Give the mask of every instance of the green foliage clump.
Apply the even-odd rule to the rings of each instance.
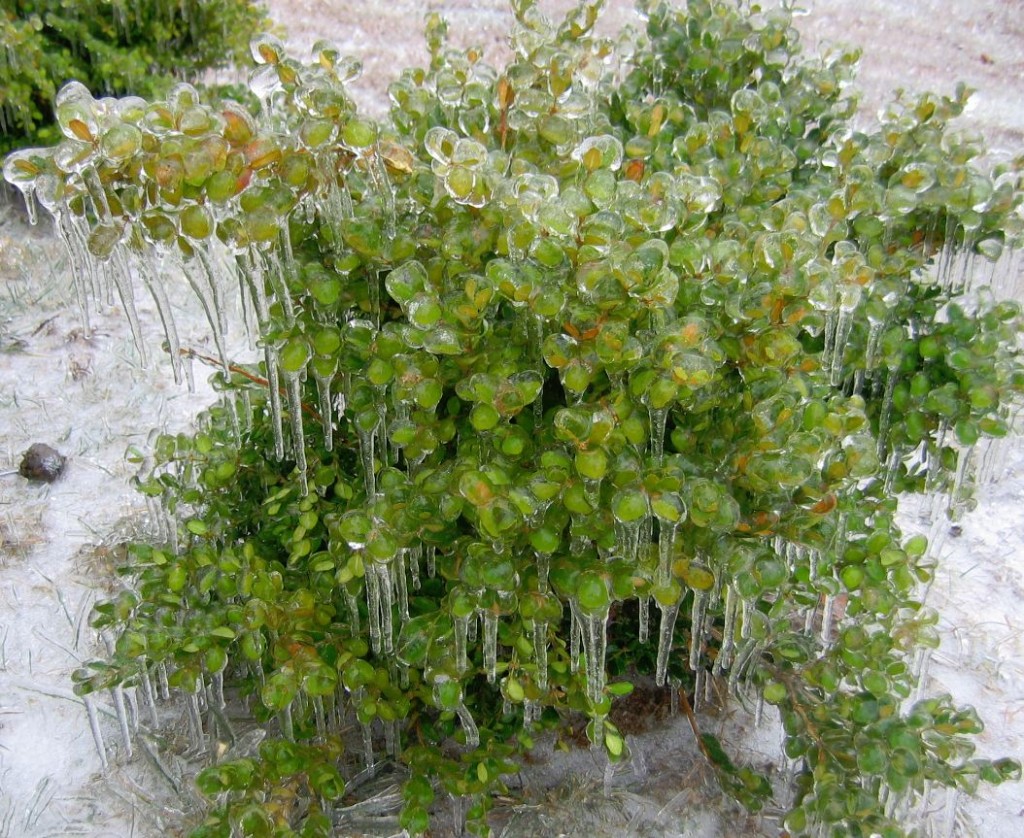
[[[1020,305],[969,293],[970,263],[1017,243],[1022,196],[1017,169],[984,174],[972,164],[980,149],[946,132],[966,95],[896,100],[871,132],[852,127],[857,100],[847,93],[856,54],[801,57],[789,12],[694,0],[684,9],[644,2],[644,29],[612,42],[591,33],[600,3],[583,2],[557,27],[517,0],[512,62],[502,69],[447,46],[443,22],[429,18],[430,68],[405,70],[391,86],[392,118],[380,124],[360,116],[344,88],[356,65],[323,42],[303,65],[266,36],[253,44],[258,118],[237,106],[210,109],[185,85],[162,101],[96,101],[79,85],[59,95],[60,146],[11,155],[4,175],[51,209],[75,259],[103,260],[130,313],[132,268],[167,312],[157,256],[175,258],[206,305],[219,344],[219,262],[228,259],[265,353],[259,366],[218,360],[223,402],[207,411],[196,436],[161,436],[140,489],[171,513],[163,544],[134,546],[123,593],[98,607],[95,623],[116,637],[112,656],[77,673],[79,693],[137,684],[149,696],[158,676],[219,718],[217,736],[232,738],[217,708],[227,684],[275,734],[255,752],[207,768],[197,782],[217,802],[195,835],[329,834],[331,808],[353,771],[337,734],[354,720],[369,765],[380,745],[408,768],[401,824],[421,833],[438,790],[469,799],[468,825],[485,833],[489,804],[537,730],[582,713],[592,742],[620,760],[626,744],[608,714],[629,683],[607,678],[607,661],[647,660],[658,684],[679,683],[700,695],[714,678],[741,699],[778,708],[796,781],[780,800],[791,834],[903,835],[900,814],[932,785],[963,788],[1020,777],[1019,763],[973,758],[978,716],[946,695],[915,701],[914,654],[938,640],[920,592],[933,576],[925,538],[903,536],[894,518],[899,493],[947,491],[954,511],[967,502],[972,451],[979,438],[1004,436],[1024,382],[1018,347]],[[730,759],[727,746],[705,733],[700,744],[728,791],[754,811],[773,795],[767,777]],[[168,341],[176,371],[180,353],[168,319]]]
[[[250,40],[267,25],[262,8],[248,0],[29,0],[9,0],[0,9],[0,154],[34,143],[52,144],[62,137],[52,118],[52,101],[59,88],[74,78],[94,91],[109,95],[133,94],[149,98],[164,96],[173,82],[194,79],[205,70],[246,61]]]

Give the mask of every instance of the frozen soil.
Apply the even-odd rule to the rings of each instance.
[[[198,395],[174,383],[160,348],[157,314],[140,298],[149,363],[144,364],[120,309],[111,300],[93,303],[88,330],[72,293],[69,265],[45,220],[32,229],[15,206],[0,207],[0,838],[79,835],[121,838],[180,834],[198,802],[188,782],[189,755],[174,733],[181,728],[181,707],[164,706],[160,736],[137,736],[131,758],[118,737],[112,709],[100,701],[100,726],[106,739],[107,768],[101,766],[81,701],[71,692],[70,672],[103,648],[87,624],[91,604],[117,590],[118,543],[147,529],[143,505],[131,488],[134,452],[145,449],[151,428],[183,431],[212,397],[201,385],[206,373],[197,367]],[[978,740],[982,755],[1024,757],[1024,452],[1017,441],[991,451],[991,484],[980,487],[978,507],[954,527],[931,525],[927,508],[907,507],[906,527],[932,533],[940,566],[927,602],[938,611],[942,641],[927,670],[925,693],[947,692],[977,707],[988,727]],[[643,723],[628,737],[634,760],[611,772],[604,757],[585,748],[558,752],[544,739],[522,773],[509,779],[511,795],[498,803],[493,827],[506,836],[695,836],[778,835],[773,813],[753,821],[722,799],[699,755],[687,719],[669,715],[665,696],[649,693],[634,706]],[[995,161],[1024,153],[1024,23],[1017,0],[815,0],[797,23],[810,50],[849,42],[864,47],[859,83],[866,122],[896,88],[950,92],[957,80],[977,89],[961,126],[984,135]],[[386,109],[385,87],[399,67],[425,63],[421,21],[428,8],[447,17],[455,44],[482,46],[488,59],[500,62],[510,16],[502,0],[380,3],[354,0],[270,0],[268,6],[288,43],[300,54],[323,36],[364,61],[365,73],[354,93],[367,111],[379,114]],[[925,831],[933,835],[1012,837],[1024,833],[1024,794],[1011,784],[957,802],[939,793],[924,806]],[[776,781],[785,782],[777,730],[768,714],[759,729],[743,709],[732,705],[698,714],[700,728],[719,735],[737,759],[776,767]],[[372,801],[347,813],[338,834],[394,834],[392,777],[384,775],[362,789]],[[30,483],[16,474],[22,453],[34,442],[47,442],[68,457],[67,472],[54,484]],[[178,320],[183,345],[209,353],[205,321],[183,292]],[[630,3],[612,0],[602,25],[610,33],[633,20]],[[1011,284],[1020,273],[1020,261],[1003,269]],[[441,817],[434,834],[447,835],[451,821]],[[541,4],[553,13],[569,4],[560,0]]]

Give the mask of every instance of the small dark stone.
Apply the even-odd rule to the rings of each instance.
[[[53,482],[63,474],[66,464],[66,458],[53,448],[43,443],[33,443],[25,453],[19,467],[19,474],[32,481]]]

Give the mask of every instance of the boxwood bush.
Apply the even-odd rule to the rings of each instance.
[[[52,212],[87,292],[113,282],[133,322],[135,290],[147,289],[164,318],[174,374],[182,365],[161,264],[176,263],[208,310],[222,399],[202,416],[196,435],[160,436],[139,487],[161,510],[161,537],[132,546],[121,593],[95,610],[113,651],[75,674],[80,695],[136,688],[156,720],[158,696],[183,695],[195,743],[233,742],[224,694],[238,696],[269,735],[258,747],[220,757],[196,779],[213,804],[194,835],[328,835],[347,781],[362,768],[342,732],[357,725],[356,757],[404,764],[402,826],[423,833],[440,791],[465,799],[468,826],[486,833],[489,805],[538,732],[582,714],[591,741],[617,761],[627,749],[608,712],[642,674],[700,700],[715,681],[740,700],[779,712],[794,782],[783,790],[729,756],[730,745],[704,733],[699,745],[727,791],[754,811],[774,800],[790,834],[901,836],[909,809],[929,788],[1018,779],[1019,763],[973,757],[980,719],[948,694],[917,699],[916,655],[937,642],[936,616],[920,604],[934,567],[925,538],[903,536],[894,518],[901,493],[945,493],[954,513],[968,503],[977,440],[1005,435],[1024,382],[1018,347],[1020,306],[971,288],[972,264],[1017,243],[1022,195],[1018,170],[979,171],[979,146],[946,131],[967,95],[896,98],[872,130],[854,128],[853,52],[803,57],[789,12],[708,0],[640,3],[643,26],[611,40],[592,34],[600,3],[583,1],[559,24],[549,24],[529,0],[516,0],[511,62],[493,68],[477,50],[450,49],[441,19],[428,18],[429,68],[404,70],[390,87],[391,117],[379,123],[361,116],[344,88],[358,66],[325,42],[303,64],[266,36],[255,41],[251,86],[262,108],[205,107],[187,84],[160,100],[96,100],[81,83],[63,88],[56,102],[61,144],[11,155],[4,175]],[[238,364],[223,351],[224,295],[240,296],[263,354],[259,364]]]
[[[52,100],[60,87],[75,78],[97,93],[112,95],[134,94],[147,97],[164,96],[174,81],[193,80],[204,70],[246,60],[250,40],[267,25],[261,6],[248,0],[40,0],[7,0],[0,9],[0,154],[33,143],[53,144],[63,136],[53,123]]]

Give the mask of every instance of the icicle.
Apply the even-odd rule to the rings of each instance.
[[[372,566],[379,579],[378,585],[380,593],[379,600],[380,606],[382,646],[384,653],[389,654],[393,653],[393,625],[392,614],[394,602],[393,593],[393,585],[390,565],[383,563],[374,562]]]
[[[377,195],[380,199],[383,211],[385,236],[390,239],[394,238],[396,231],[396,207],[394,189],[391,183],[379,146],[377,146],[369,160],[368,170]]]
[[[667,606],[657,603],[661,613],[659,632],[659,641],[656,666],[656,684],[660,687],[666,684],[669,659],[672,649],[676,621],[681,604],[681,601]]]
[[[650,423],[650,453],[654,466],[660,466],[664,457],[664,441],[666,432],[668,409],[664,407],[660,408],[648,407]]]
[[[958,521],[962,516],[969,494],[964,488],[970,469],[975,449],[974,445],[966,448],[959,449],[957,453],[957,467],[953,483],[949,493],[946,514],[950,521]]]
[[[163,700],[168,700],[170,696],[170,690],[166,666],[163,662],[157,663],[157,672],[160,697]]]
[[[467,747],[474,748],[479,747],[479,730],[470,712],[463,701],[460,702],[456,709],[462,727],[465,734]]]
[[[266,268],[266,274],[274,293],[275,300],[281,307],[287,325],[292,326],[295,322],[295,313],[288,286],[288,277],[290,272],[294,267],[294,261],[291,256],[290,239],[286,223],[281,230],[281,238],[282,248],[278,250],[269,250],[262,253]]]
[[[353,634],[359,634],[361,629],[360,626],[360,617],[358,603],[355,594],[349,591],[347,587],[343,587],[343,592],[349,615],[350,625]]]
[[[376,494],[375,471],[374,469],[375,455],[376,425],[368,431],[363,428],[357,420],[355,424],[363,474],[366,497],[371,500]]]
[[[646,596],[641,596],[638,601],[639,607],[639,623],[638,642],[642,644],[647,642],[649,637],[649,610],[650,598]]]
[[[570,605],[576,622],[580,627],[584,649],[586,668],[587,695],[593,703],[602,701],[606,676],[605,668],[607,641],[606,634],[608,615],[607,610],[600,613],[588,613],[578,605],[575,599],[570,599]]]
[[[140,321],[136,307],[130,273],[124,253],[123,247],[119,246],[114,250],[114,265],[109,265],[109,273],[113,276],[113,281],[125,312],[136,347],[139,353],[141,366],[146,367],[147,359]]]
[[[735,644],[735,638],[737,618],[737,598],[731,585],[726,587],[721,646],[714,665],[714,672],[717,676],[729,668]]]
[[[389,756],[395,759],[398,757],[398,747],[399,737],[398,724],[396,720],[383,722],[385,739],[385,749]]]
[[[155,731],[159,726],[159,720],[152,680],[144,660],[140,672],[140,679],[143,696],[143,702],[149,712],[152,726]]]
[[[360,722],[362,736],[364,759],[365,764],[368,769],[373,767],[376,763],[374,753],[372,737],[372,725],[368,722]]]
[[[304,498],[308,493],[307,465],[302,414],[302,385],[301,372],[286,372],[284,374],[289,405],[289,412],[292,436],[292,447],[300,482],[300,493]]]
[[[671,568],[675,539],[678,528],[678,523],[659,518],[659,531],[658,542],[659,550],[658,585],[667,585],[672,578]]]
[[[72,264],[72,279],[86,334],[91,334],[90,311],[89,302],[90,296],[86,291],[87,272],[91,273],[93,269],[92,262],[83,258],[74,226],[69,220],[66,212],[59,210],[54,212],[55,222],[55,229],[63,243]]]
[[[367,598],[367,606],[369,621],[369,635],[373,653],[378,656],[381,652],[381,594],[378,577],[371,561],[366,568],[366,572],[364,576],[364,582]]]
[[[288,703],[282,710],[279,716],[280,727],[282,736],[285,740],[295,742],[294,725],[293,720],[292,703]]]
[[[820,633],[821,640],[826,648],[831,644],[831,638],[834,613],[834,597],[826,594],[824,597],[822,617]]]
[[[327,451],[333,451],[333,431],[332,398],[331,390],[332,376],[321,375],[314,369],[314,377],[317,385],[319,408],[324,436],[324,446]]]
[[[630,521],[623,521],[616,518],[614,522],[614,527],[616,538],[616,553],[630,563],[635,563],[639,552],[640,532],[643,518]]]
[[[104,742],[99,722],[96,705],[92,694],[87,694],[83,696],[83,701],[86,709],[95,746],[103,769],[108,769],[108,763],[106,755]]]
[[[29,222],[31,226],[36,226],[38,222],[38,211],[34,187],[28,186],[21,187]]]
[[[426,569],[428,578],[433,579],[436,573],[436,546],[427,544],[425,548],[426,562]]]
[[[475,614],[470,617],[468,628],[467,637],[469,643],[475,643],[477,639],[478,621],[477,617]]]
[[[201,718],[199,702],[199,692],[201,688],[201,679],[197,679],[196,691],[186,691],[186,699],[188,722],[191,743],[194,750],[200,753],[205,752],[205,741]]]
[[[838,318],[836,325],[833,350],[831,358],[831,382],[832,386],[838,386],[841,382],[849,336],[852,328],[854,316],[860,300],[861,291],[859,286],[848,285],[843,287],[840,293],[840,300]]]
[[[403,626],[409,619],[408,592],[406,570],[406,556],[410,551],[403,549],[399,549],[395,557],[394,578],[400,618]]]
[[[328,733],[327,720],[322,697],[318,695],[313,697],[312,701],[314,712],[315,723],[317,732],[317,737],[320,741],[324,740]]]
[[[549,588],[550,554],[535,552],[538,581],[538,592],[544,594],[548,592]]]
[[[275,456],[277,460],[283,460],[285,454],[283,428],[283,413],[279,389],[279,374],[276,353],[270,343],[264,345],[264,355],[268,384],[268,393],[270,404],[275,447]],[[238,258],[237,263],[242,274],[248,284],[257,314],[261,335],[265,337],[270,327],[269,308],[261,277],[250,262],[251,256],[242,255]]]
[[[537,670],[537,686],[542,692],[546,692],[548,688],[548,623],[535,619],[533,623],[533,643],[535,662]]]
[[[831,372],[833,365],[836,346],[836,335],[837,319],[834,309],[825,309],[824,342],[821,359],[821,363],[822,369]]]
[[[111,688],[111,697],[114,701],[114,711],[117,715],[118,719],[118,724],[121,728],[121,740],[124,744],[125,748],[125,755],[130,759],[132,758],[131,735],[131,726],[128,722],[128,713],[125,709],[125,696],[124,687],[120,685]]]
[[[423,544],[418,542],[412,547],[408,549],[409,567],[410,576],[413,590],[419,590],[421,586],[420,571],[420,559],[423,552]]]
[[[582,629],[577,618],[575,610],[572,610],[572,616],[570,620],[570,671],[574,673],[578,670],[579,664],[581,637],[581,633]]]
[[[471,618],[468,616],[456,616],[453,618],[456,659],[456,669],[459,674],[466,672],[469,667],[468,663],[467,642],[469,623]]]
[[[150,264],[150,258],[154,254],[150,251],[141,258],[134,260],[145,285],[153,299],[159,315],[167,344],[174,381],[178,385],[182,384],[183,377],[181,352],[180,343],[170,303],[163,285],[155,275]]]
[[[483,622],[483,665],[489,683],[494,683],[496,678],[497,652],[498,615],[489,610],[484,610],[482,614]]]
[[[699,671],[700,658],[704,643],[706,611],[709,597],[708,592],[695,590],[692,608],[690,649],[689,654],[689,665],[692,671]]]

